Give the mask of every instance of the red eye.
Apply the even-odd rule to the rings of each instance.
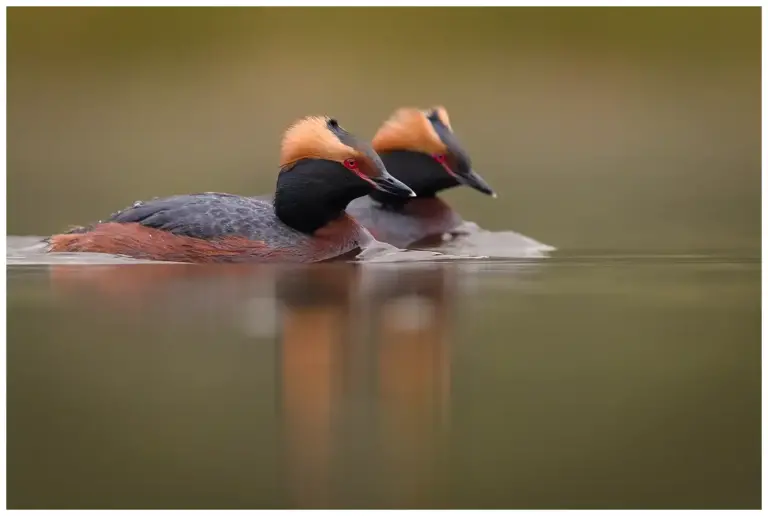
[[[357,161],[355,159],[349,158],[351,159],[347,159],[343,162],[344,166],[350,170],[356,170],[358,167]]]
[[[447,156],[444,154],[434,154],[433,156],[436,161],[444,168],[446,172],[452,176],[456,177],[456,173],[452,169],[447,160]]]

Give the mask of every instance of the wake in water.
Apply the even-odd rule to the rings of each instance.
[[[497,259],[501,258],[514,259],[525,259],[546,258],[557,248],[512,231],[497,232],[484,230],[473,222],[464,222],[454,230],[453,235],[447,235],[442,243],[436,246],[403,250],[382,242],[374,241],[358,255],[357,260],[365,262],[398,262]]]
[[[47,245],[44,239],[48,237],[32,236],[21,237],[17,236],[7,236],[7,265],[54,265],[58,264],[65,265],[87,265],[92,264],[96,265],[152,263],[170,263],[145,260],[141,260],[123,256],[99,253],[88,253],[64,252],[50,253],[46,252]]]
[[[358,254],[355,260],[359,262],[368,263],[420,262],[431,262],[453,260],[481,259],[488,258],[487,256],[469,255],[459,256],[431,250],[406,250],[398,248],[389,244],[378,241],[373,241]]]
[[[515,258],[519,259],[542,258],[547,258],[556,248],[513,231],[490,231],[482,229],[477,224],[470,222],[465,222],[455,230],[455,236],[448,238],[436,249],[444,253],[460,257],[468,257],[482,255],[488,258]]]

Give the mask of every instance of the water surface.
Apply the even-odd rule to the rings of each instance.
[[[556,253],[550,258],[292,266],[211,266],[119,263],[117,257],[89,264],[64,260],[44,264],[17,254],[31,241],[9,239],[8,265],[8,501],[11,508],[435,508],[755,508],[760,506],[760,267],[758,254],[727,251],[702,254]]]

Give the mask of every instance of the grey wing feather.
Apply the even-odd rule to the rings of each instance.
[[[168,231],[175,234],[204,239],[209,239],[228,236],[240,236],[253,239],[258,239],[260,221],[267,210],[271,211],[271,205],[264,201],[235,195],[215,193],[183,195],[136,203],[132,206],[113,214],[106,222],[137,223],[147,227]]]

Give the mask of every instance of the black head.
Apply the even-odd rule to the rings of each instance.
[[[470,157],[458,140],[451,128],[447,113],[444,108],[438,107],[426,111],[410,108],[399,109],[379,130],[373,141],[373,146],[382,157],[386,165],[391,172],[414,189],[419,196],[427,196],[443,189],[464,184],[488,195],[496,197],[489,185],[473,170]],[[433,162],[415,158],[414,153],[428,156]]]
[[[281,153],[281,170],[301,160],[312,159],[334,161],[340,164],[345,169],[364,181],[371,187],[392,195],[407,197],[415,196],[411,189],[390,175],[380,157],[367,142],[361,140],[341,127],[336,119],[327,117],[307,117],[298,122],[287,131],[283,139]]]
[[[380,191],[390,195],[401,197],[416,196],[411,189],[388,173],[382,161],[369,144],[358,139],[340,126],[335,119],[324,117],[307,117],[288,129],[283,139],[281,153],[281,166],[274,203],[276,214],[283,222],[300,231],[311,233],[341,215],[352,200],[366,195],[373,191]]]

